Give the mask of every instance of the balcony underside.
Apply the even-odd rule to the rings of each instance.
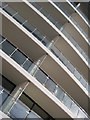
[[[89,46],[88,44],[82,36],[77,30],[78,29],[75,29],[73,25],[66,19],[66,17],[64,17],[64,15],[56,9],[55,8],[52,4],[46,2],[46,3],[41,2],[37,3],[41,5],[39,6],[41,6],[50,13],[53,17],[54,18],[58,21],[63,25],[67,26],[66,32],[67,30],[67,33],[70,29],[70,32],[69,32],[71,36],[74,35],[78,34],[76,35],[78,36],[74,36],[75,40],[76,42],[77,40],[77,42],[86,53],[88,54],[88,49],[86,49],[90,47]],[[70,17],[73,13],[73,15],[76,19],[76,20],[79,18],[74,16],[78,16],[77,15],[73,9],[68,5],[68,3],[63,2],[65,3],[61,2],[60,4],[63,9],[65,8],[65,12],[66,11],[71,15],[69,15]],[[84,27],[86,32],[87,31],[90,29],[86,26],[83,26],[81,24],[81,28],[82,28]],[[68,23],[69,22],[69,26],[67,25]],[[80,24],[78,23],[77,23],[78,25]],[[88,36],[88,31],[87,34]],[[83,47],[82,45],[83,43]]]
[[[11,6],[13,6],[13,8],[16,8],[18,12],[19,11],[21,13],[21,15],[27,18],[27,13],[29,13],[28,19],[30,22],[31,23],[36,26],[39,30],[42,31],[43,34],[46,35],[49,38],[50,41],[52,40],[57,36],[58,36],[58,33],[48,24],[44,20],[42,20],[42,18],[38,15],[31,8],[29,8],[24,3],[21,3],[22,6],[23,6],[23,8],[25,8],[26,12],[23,13],[22,11],[22,9],[19,9],[20,8],[20,5],[18,5],[17,4],[15,5],[13,3],[10,3]],[[73,54],[75,58],[77,58],[77,60],[75,61],[75,59],[74,58],[71,59],[69,50],[66,51],[64,50],[65,49],[65,46],[63,47],[63,51],[65,51],[63,52],[66,55],[67,54],[67,56],[66,56],[68,60],[70,60],[72,64],[77,68],[77,70],[88,80],[88,71],[89,71],[88,66],[85,64],[85,62],[82,60],[82,58],[73,50],[73,48],[63,39],[63,43],[65,41],[66,46],[68,46],[71,47],[71,50],[74,54]],[[73,35],[75,37],[75,36],[78,37],[76,38],[77,43],[79,43],[82,46],[83,43],[83,46],[84,46],[85,50],[88,55],[88,51],[89,51],[89,46],[85,43],[85,41],[84,42],[82,38],[80,38],[80,36],[78,35],[77,36],[75,34]],[[77,32],[74,32],[73,27],[70,24],[67,24],[67,25],[65,29],[67,29],[67,31],[73,31],[73,33],[77,33]],[[86,70],[85,72],[84,69],[82,69],[82,66],[83,66],[83,68],[85,68]],[[30,13],[32,15],[33,14],[33,16],[30,16]],[[39,25],[37,21],[41,21],[39,22]],[[68,28],[71,30],[68,30]],[[82,43],[80,41],[82,41]],[[37,19],[37,21],[36,20]],[[45,28],[43,29],[43,28]],[[62,37],[61,38],[62,39]],[[63,45],[62,43],[61,43]],[[16,6],[17,5],[17,6]],[[70,34],[71,34],[71,33]]]
[[[80,87],[80,86],[77,85],[73,79],[74,78],[72,78],[63,70],[61,66],[60,66],[55,62],[60,60],[55,59],[57,60],[55,61],[54,59],[53,61],[52,57],[48,56],[42,65],[42,67],[46,72],[47,73],[59,84],[76,100],[87,112],[88,110],[88,98],[87,96]],[[46,54],[44,48],[43,50],[40,46],[36,45],[36,43],[19,29],[17,27],[4,17],[3,18],[3,36],[4,36],[14,44],[21,50],[25,53],[31,58],[35,61],[36,61],[41,57]],[[84,101],[81,100],[84,98]],[[78,91],[76,92],[76,89]],[[78,59],[77,62],[79,61]],[[75,94],[77,93],[78,93],[79,94]],[[71,84],[68,84],[69,83]]]
[[[41,29],[42,33],[43,33],[47,36],[52,40],[56,35],[57,34],[59,34],[54,30],[53,29],[53,28],[44,21],[43,21],[41,17],[34,12],[31,8],[24,3],[23,2],[19,4],[17,3],[11,3],[13,2],[9,3],[10,6],[18,11],[21,15],[25,17],[32,23],[39,28],[40,31]],[[47,9],[48,14],[49,12],[54,19],[55,17],[55,20],[60,22],[62,25],[62,26],[66,24],[68,21],[61,13],[57,10],[48,2],[44,3],[46,2],[42,3],[44,2],[41,2],[37,4],[40,4],[43,8],[43,5],[46,11]],[[81,39],[81,41],[79,40],[80,41],[76,43],[79,43],[82,49],[88,54],[88,49],[87,51],[88,46],[87,41],[86,43],[83,37],[82,39],[82,36],[78,33],[78,34],[77,38],[80,39]],[[75,31],[77,32],[77,31],[71,24],[69,25],[73,28],[69,29],[71,28],[69,26],[67,30],[70,29],[70,30]],[[23,12],[23,8],[26,10]],[[89,29],[85,27],[87,31]],[[72,9],[72,13],[74,12]],[[41,22],[38,23],[38,21],[39,21]],[[19,7],[22,6],[23,6],[23,7]],[[70,7],[69,5],[68,7]],[[83,43],[83,47],[82,45]],[[30,14],[27,14],[28,13]],[[37,21],[36,20],[37,18]]]
[[[39,86],[30,82],[28,86],[25,90],[24,92],[29,96],[36,102],[46,111],[53,117],[56,118],[70,118],[70,117],[65,111],[61,109],[59,102],[56,99],[56,103],[55,100],[51,100],[54,98],[51,99],[52,95],[53,96],[50,92],[49,95],[47,95],[48,93],[46,89],[47,88],[45,88],[41,85]],[[23,74],[24,71],[22,72],[21,73],[22,69],[19,71],[18,72],[19,68],[18,66],[18,69],[11,65],[12,62],[10,60],[6,61],[5,58],[1,57],[2,55],[0,57],[0,62],[2,59],[2,70],[0,70],[0,74],[1,73],[12,82],[17,85],[26,81],[32,81],[32,79],[35,83],[35,78],[31,77],[31,74],[30,77],[28,73],[26,73],[25,77]],[[47,94],[42,91],[42,89],[47,92]],[[47,106],[46,104],[47,102]],[[41,97],[38,97],[39,96]],[[52,109],[53,108],[55,109]]]

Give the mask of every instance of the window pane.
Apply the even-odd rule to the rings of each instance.
[[[42,14],[46,16],[46,17],[50,15],[49,14],[46,10],[42,9],[40,10]]]
[[[32,64],[33,63],[29,60],[27,60],[23,66],[23,68],[27,71]]]
[[[0,107],[7,98],[8,96],[8,94],[4,89],[1,93],[0,91]]]
[[[60,52],[55,46],[51,46],[51,52],[58,58],[60,54]]]
[[[15,87],[15,85],[10,82],[9,81],[9,80],[4,77],[2,77],[2,86],[9,92],[11,92]]]
[[[87,84],[87,83],[85,79],[82,77],[80,78],[80,82],[85,88]]]
[[[8,6],[4,8],[3,8],[8,14],[12,16],[13,15],[17,12],[10,7]]]
[[[70,96],[65,95],[64,100],[63,98],[63,102],[68,108],[69,110],[72,103],[72,100],[68,97]]]
[[[72,73],[73,73],[75,69],[73,65],[72,64],[68,62],[67,67]]]
[[[75,77],[79,80],[81,75],[80,74],[76,69],[74,72]]]
[[[46,81],[47,77],[40,69],[38,70],[37,71],[35,75],[35,77],[41,84],[42,82],[42,84]]]
[[[77,116],[77,115],[79,108],[74,102],[73,102],[70,109],[75,116]]]
[[[28,113],[29,109],[22,103],[19,101],[17,102],[16,102],[10,112],[10,116],[13,118],[25,118]]]
[[[46,47],[49,42],[47,38],[44,38],[42,41],[42,42]]]
[[[88,58],[85,52],[82,52],[83,57],[87,60],[88,60]]]
[[[80,51],[78,52],[82,52],[82,50],[78,44],[77,43],[76,48]]]
[[[17,63],[21,65],[26,59],[26,56],[22,54],[18,49],[12,56],[12,57]]]
[[[59,100],[62,100],[65,94],[62,90],[63,89],[61,89],[58,87],[57,87],[54,94]]]
[[[62,26],[61,25],[58,21],[56,24],[55,24],[58,29],[60,30]]]
[[[29,22],[27,22],[23,25],[29,32],[33,32],[35,29],[34,25],[33,27]]]
[[[79,108],[78,118],[86,118],[86,116],[84,112],[80,109]]]
[[[39,116],[33,111],[31,111],[27,117],[28,118],[40,118],[40,116]]]
[[[35,105],[34,104],[33,111],[35,112],[42,118],[47,118],[50,117],[46,114],[47,113],[43,111],[39,106]]]
[[[10,55],[15,49],[16,48],[7,41],[6,41],[2,43],[2,49],[6,54]]]
[[[41,41],[44,37],[38,30],[35,30],[33,33],[33,34],[37,39]]]
[[[17,14],[12,18],[14,18],[21,24],[25,22],[25,19],[21,16],[18,14]]]
[[[0,35],[0,44],[5,38],[4,37]]]
[[[2,7],[6,6],[7,4],[8,3],[2,2]]]
[[[56,87],[56,84],[49,78],[46,83],[45,86],[49,91],[53,93]]]
[[[20,98],[20,99],[24,104],[30,108],[33,106],[33,101],[28,97],[24,94],[22,94]]]
[[[55,25],[56,21],[51,15],[47,18]]]
[[[39,10],[41,7],[40,5],[35,3],[36,2],[30,2],[33,6]]]

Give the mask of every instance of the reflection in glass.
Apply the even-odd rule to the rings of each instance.
[[[6,54],[10,55],[15,49],[15,48],[12,44],[7,41],[6,41],[2,43],[2,52],[3,50]]]
[[[26,56],[18,50],[12,55],[12,57],[17,63],[21,65],[21,63],[22,65],[25,60],[26,60]]]

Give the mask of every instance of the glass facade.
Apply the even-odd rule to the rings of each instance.
[[[51,96],[55,97],[58,101],[68,109],[76,118],[85,118],[89,119],[89,117],[83,108],[59,85],[40,67],[42,66],[37,65],[36,60],[35,62],[30,59],[27,55],[16,47],[9,41],[1,35],[0,36],[0,48],[5,54],[9,56],[9,58],[17,64],[21,66],[21,69],[23,69],[27,71],[29,76],[30,75],[33,77],[41,84],[42,88],[45,88]],[[2,75],[0,75],[0,110],[6,114],[13,119],[29,119],[36,118],[42,120],[55,120],[43,109],[31,98],[25,92],[21,93],[21,96],[17,96],[17,98],[14,97],[15,93],[13,96],[12,91],[13,93],[16,86],[11,82],[9,82],[14,80],[10,80]],[[73,65],[73,64],[68,61],[61,51],[57,48],[55,46],[52,42],[49,42],[52,40],[49,39],[39,31],[36,27],[31,24],[24,18],[15,10],[11,8],[8,4],[3,2],[1,6],[1,2],[0,5],[1,8],[2,6],[2,9],[18,22],[32,34],[38,40],[52,52],[68,69],[77,79],[82,85],[89,93],[90,95],[90,86],[87,81],[77,70]],[[85,53],[71,36],[63,29],[62,25],[49,14],[44,8],[33,2],[30,3],[35,7],[55,25],[71,42],[83,56],[86,60],[87,61],[89,60],[88,56]],[[65,13],[73,22],[73,20],[67,10]],[[54,2],[59,8],[63,10],[60,5]],[[78,25],[77,25],[80,30],[82,30]],[[6,112],[5,113],[5,108],[8,111]]]
[[[75,101],[75,100],[72,99],[67,93],[68,92],[66,92],[51,79],[49,75],[42,70],[42,69],[37,66],[37,67],[34,73],[33,74],[34,77],[43,85],[44,85],[44,87],[48,89],[51,93],[53,93],[54,96],[55,94],[56,98],[58,98],[73,114],[74,114],[72,109],[74,105],[74,109],[76,105],[77,107],[77,109],[75,109],[76,117],[78,117],[78,111],[80,115],[80,111],[84,110],[81,108],[80,107]],[[20,50],[16,49],[16,51],[14,52],[12,51],[13,53],[13,54],[11,53],[11,58],[12,58],[20,65],[24,68],[26,67],[24,66],[28,59],[30,60],[27,56],[23,54]],[[35,63],[34,65],[32,61],[31,61],[28,68],[32,71],[34,66],[35,66]],[[19,109],[16,107],[20,106],[15,104],[15,108],[13,108],[12,111],[12,116],[15,116],[13,112],[13,109],[15,109],[15,111],[17,111],[16,109]],[[75,74],[78,79],[79,77],[79,75],[77,71],[75,71]],[[84,118],[87,118],[87,114],[84,112],[83,111]],[[10,44],[8,50],[9,48],[10,50],[9,50],[11,52],[10,45],[11,47],[11,45],[14,46],[8,42]],[[2,50],[7,54],[9,53],[3,49]],[[22,117],[26,116],[26,114],[22,114],[25,115]],[[26,69],[28,73],[28,71],[26,68],[25,71]],[[30,72],[29,72],[30,74],[32,73]],[[18,113],[16,114],[15,112],[16,116]],[[32,66],[33,64],[33,68]],[[31,70],[30,68],[31,66]],[[17,104],[19,104],[18,102]]]

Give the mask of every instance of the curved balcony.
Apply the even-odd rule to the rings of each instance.
[[[75,38],[71,37],[69,33],[64,30],[64,26],[62,25],[61,24],[61,23],[54,19],[46,10],[36,3],[32,2],[30,3],[38,10],[51,22],[63,33],[74,46],[84,58],[87,63],[88,63],[87,66],[90,67],[89,64],[90,66],[90,60],[86,54],[82,49],[77,43],[74,39]],[[69,17],[71,17],[70,14]],[[73,19],[73,18],[72,17],[72,19]]]
[[[82,18],[89,27],[90,27],[90,23],[88,19],[85,15],[79,8],[80,7],[76,7],[78,6],[71,0],[67,0],[67,1],[77,12]]]
[[[39,66],[36,64],[23,53],[17,48],[6,39],[3,37],[1,37],[0,42],[1,47],[3,52],[4,52],[8,55],[17,63],[31,75],[37,79],[35,80],[37,80],[46,88],[55,96],[56,96],[57,99],[61,101],[59,102],[62,102],[67,108],[68,109],[77,117],[75,118],[88,118],[88,116],[86,112],[81,108],[77,102],[75,102],[75,100],[69,96],[67,92],[60,86],[53,81],[50,76],[41,69],[40,66]]]
[[[86,43],[87,41],[89,45],[90,43],[90,39],[86,33],[84,31],[79,25],[76,21],[70,14],[70,13],[63,8],[60,3],[54,2],[55,5],[68,17],[74,24],[81,32],[82,37],[84,34],[85,41],[86,39]]]
[[[20,16],[18,12],[17,12],[6,4],[4,2],[2,6],[3,7],[3,11],[4,10],[17,21],[31,33],[45,46],[60,60],[68,69],[78,80],[86,90],[87,92],[89,88],[89,86],[87,80],[85,80],[85,79],[77,70],[64,56],[61,52],[61,51],[57,49],[54,45],[51,44],[51,42],[49,42],[50,40],[40,32],[37,28],[32,25],[25,19],[21,16]]]
[[[36,113],[25,105],[22,101],[18,100],[15,99],[6,89],[1,86],[0,87],[0,99],[2,99],[0,104],[0,108],[4,113],[3,105],[6,104],[4,105],[8,106],[8,104],[11,100],[13,100],[12,103],[13,103],[12,107],[8,112],[8,116],[13,119],[20,118],[38,118],[42,120],[44,120],[38,115],[36,114],[38,113]],[[8,102],[7,101],[8,99]]]

